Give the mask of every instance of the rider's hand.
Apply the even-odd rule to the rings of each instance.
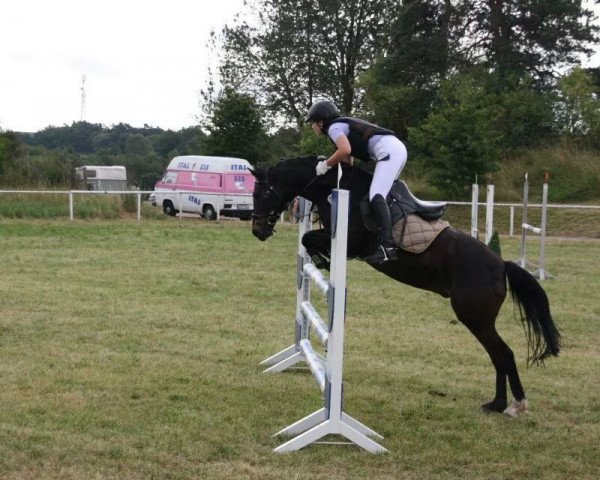
[[[323,175],[329,171],[332,167],[331,167],[327,164],[325,160],[319,162],[316,166],[316,173],[318,176]]]

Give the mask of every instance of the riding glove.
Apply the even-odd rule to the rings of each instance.
[[[316,173],[318,176],[323,175],[329,171],[332,167],[327,164],[325,160],[319,162],[316,166]]]

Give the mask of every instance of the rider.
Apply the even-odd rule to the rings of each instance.
[[[364,258],[369,263],[378,264],[397,259],[397,250],[392,237],[392,221],[386,199],[394,181],[398,177],[406,162],[407,156],[406,148],[393,131],[385,129],[360,119],[349,117],[341,117],[337,106],[331,101],[324,100],[314,103],[310,108],[304,120],[311,123],[314,132],[318,135],[326,135],[335,144],[336,150],[328,159],[320,161],[316,167],[316,174],[321,176],[342,161],[346,162],[350,155],[364,161],[375,161],[376,165],[369,192],[369,198],[378,228],[378,239],[380,244],[375,252]]]

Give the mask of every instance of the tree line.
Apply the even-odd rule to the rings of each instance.
[[[327,154],[333,147],[322,138],[316,138],[302,120],[311,103],[324,97],[337,103],[345,115],[360,116],[393,130],[408,144],[410,173],[421,175],[446,195],[462,196],[474,178],[496,171],[502,162],[538,146],[568,141],[582,149],[600,150],[600,68],[581,69],[581,61],[597,47],[598,33],[593,12],[578,0],[247,0],[245,10],[219,32],[213,32],[210,43],[219,63],[202,92],[203,113],[199,125],[176,132],[146,126],[138,129],[122,123],[109,128],[80,121],[64,127],[49,127],[32,135],[0,132],[0,173],[3,184],[44,179],[40,171],[49,170],[48,182],[69,182],[70,164],[125,164],[135,185],[149,189],[174,154],[230,155],[246,158],[253,164],[272,163],[283,157],[304,154]]]
[[[248,0],[248,12],[213,35],[212,44],[221,61],[216,75],[222,88],[216,92],[213,83],[203,92],[210,112],[215,113],[220,105],[242,99],[255,102],[269,128],[280,126],[297,131],[296,150],[315,146],[303,124],[303,115],[314,100],[328,98],[336,102],[344,114],[363,117],[395,131],[409,146],[409,167],[418,170],[445,193],[460,196],[474,179],[496,170],[502,161],[528,148],[568,139],[585,148],[600,149],[600,70],[580,68],[581,60],[597,46],[598,32],[593,11],[577,0],[312,0]]]

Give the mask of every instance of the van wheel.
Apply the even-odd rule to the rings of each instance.
[[[163,203],[163,212],[168,215],[173,216],[175,216],[177,212],[172,202],[168,200]]]
[[[210,220],[215,220],[216,218],[216,212],[213,206],[211,205],[205,205],[203,208],[203,215],[205,219]]]

